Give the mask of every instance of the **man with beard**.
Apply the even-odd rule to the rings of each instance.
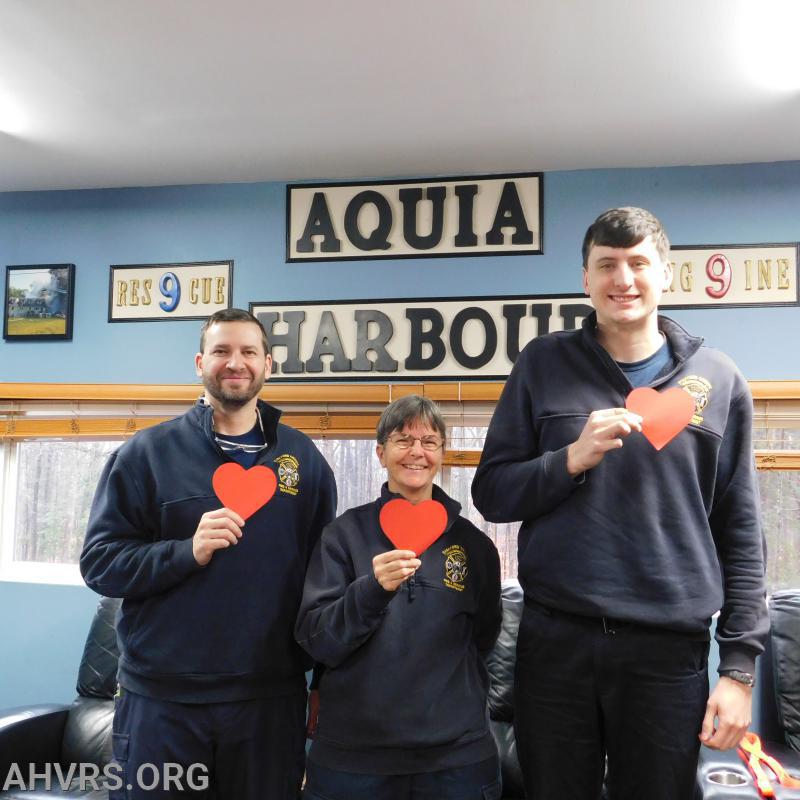
[[[292,636],[309,558],[323,528],[336,514],[336,488],[332,471],[311,441],[303,434],[278,422],[281,412],[257,398],[272,368],[267,335],[258,320],[245,310],[229,309],[214,313],[203,326],[195,366],[206,390],[195,406],[182,416],[140,432],[109,458],[96,490],[80,564],[87,585],[102,595],[124,598],[117,627],[120,648],[119,683],[113,730],[113,755],[120,768],[122,787],[109,798],[181,798],[188,788],[194,796],[234,800],[294,800],[299,794],[304,762],[306,685],[304,674],[311,664]],[[263,466],[275,473],[275,490],[267,502],[245,520],[216,497],[211,480],[218,467],[234,462],[244,467]],[[180,783],[167,780],[170,773],[184,776]]]

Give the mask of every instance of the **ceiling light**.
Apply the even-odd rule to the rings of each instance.
[[[777,91],[800,91],[800,51],[796,43],[797,31],[800,26],[800,4],[794,0],[744,0],[738,4],[739,40],[739,52],[745,72],[760,86]]]
[[[4,93],[0,92],[0,132],[13,135],[18,135],[23,133],[27,130],[29,122],[28,117],[18,102],[8,95]]]

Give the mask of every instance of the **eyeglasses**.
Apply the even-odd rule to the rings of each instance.
[[[420,442],[422,448],[427,451],[432,452],[439,449],[443,446],[443,442],[438,436],[430,436],[416,437],[408,435],[399,435],[389,437],[389,442],[395,447],[400,450],[407,450],[411,449],[416,441]]]

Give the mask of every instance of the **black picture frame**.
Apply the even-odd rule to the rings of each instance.
[[[38,341],[71,340],[73,331],[75,271],[75,264],[7,265],[3,313],[3,339],[7,341]]]

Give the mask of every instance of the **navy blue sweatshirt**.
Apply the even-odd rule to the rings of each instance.
[[[448,527],[421,557],[422,567],[395,592],[385,591],[373,576],[372,558],[395,547],[380,529],[379,514],[383,505],[394,497],[385,485],[380,500],[345,512],[326,528],[309,566],[296,632],[299,643],[326,668],[320,682],[320,710],[318,728],[310,754],[311,761],[330,768],[370,774],[409,774],[472,764],[491,757],[496,751],[489,729],[486,702],[488,679],[482,656],[493,646],[501,624],[499,556],[492,541],[458,513],[461,506],[434,485],[433,499],[444,503],[448,513]]]
[[[567,471],[567,447],[578,438],[591,411],[623,406],[632,386],[620,368],[596,339],[596,316],[592,313],[579,331],[552,333],[532,340],[519,355],[494,413],[472,489],[475,505],[489,521],[523,521],[518,540],[519,578],[527,598],[546,606],[585,616],[606,616],[689,633],[707,631],[712,614],[721,609],[717,630],[722,669],[736,668],[752,673],[768,629],[765,601],[764,553],[752,440],[752,399],[746,382],[728,357],[705,346],[670,319],[659,316],[659,328],[669,339],[675,367],[655,380],[652,388],[682,387],[695,397],[695,415],[690,425],[658,453],[637,431],[625,438],[623,448],[607,453],[599,464],[574,481]]]
[[[280,411],[260,401],[258,407],[270,447],[259,454],[258,462],[278,472],[278,487],[272,500],[247,520],[239,544],[215,552],[207,566],[199,567],[192,554],[192,538],[203,513],[222,507],[211,486],[215,468],[230,461],[214,441],[211,407],[200,402],[183,416],[138,433],[109,458],[95,494],[80,564],[87,585],[100,594],[124,598],[117,628],[121,652],[119,678],[122,687],[144,695],[190,703],[216,702],[302,692],[310,659],[295,643],[292,633],[308,561],[323,528],[335,515],[336,489],[332,470],[307,436],[278,422]]]

